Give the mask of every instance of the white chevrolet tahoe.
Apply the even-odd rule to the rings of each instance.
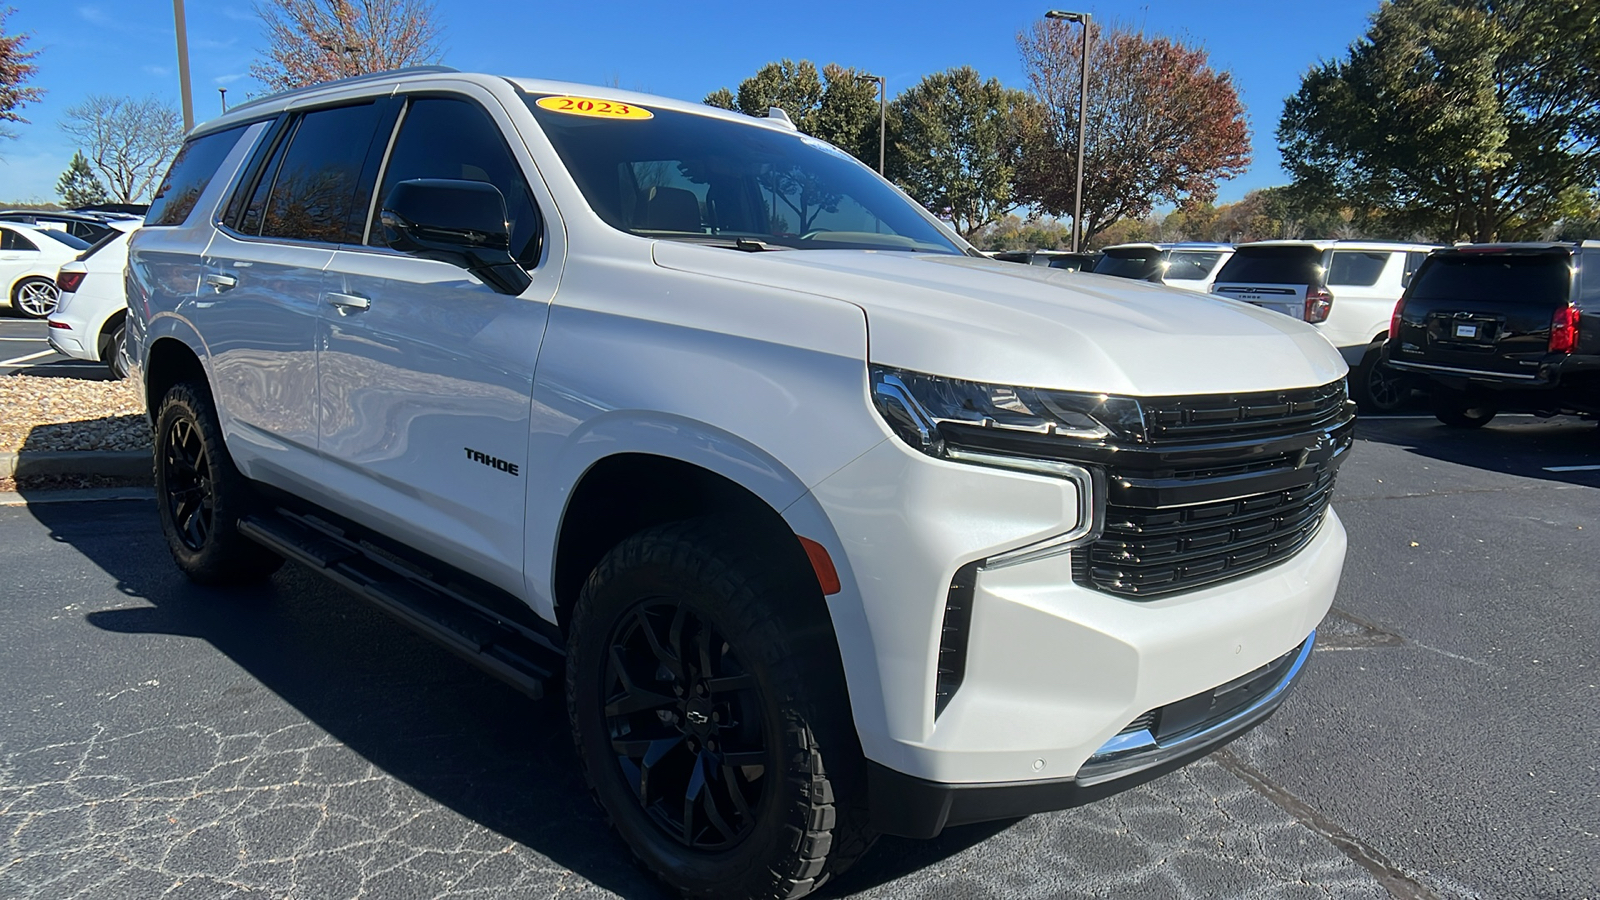
[[[883,833],[928,838],[947,826],[1065,808],[1125,789],[1199,757],[1265,719],[1299,676],[1339,580],[1347,539],[1329,500],[1354,427],[1340,354],[1309,325],[1241,302],[985,259],[865,165],[773,119],[615,90],[425,68],[357,78],[254,101],[194,130],[130,247],[128,353],[152,413],[160,520],[179,568],[200,583],[260,580],[288,558],[306,564],[532,696],[562,684],[579,756],[597,801],[638,859],[686,895],[723,897],[799,896],[843,869]]]

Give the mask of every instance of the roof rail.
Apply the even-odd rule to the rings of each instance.
[[[437,73],[455,73],[460,71],[452,67],[436,65],[406,67],[359,75],[277,92],[232,106],[226,112],[231,113],[276,100],[318,89],[356,84],[399,75]]]

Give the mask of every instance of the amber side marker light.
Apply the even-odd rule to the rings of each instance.
[[[840,579],[827,551],[820,543],[805,537],[798,537],[812,566],[824,596],[839,593],[842,589]]]

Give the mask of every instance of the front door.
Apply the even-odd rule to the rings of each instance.
[[[523,521],[533,374],[559,269],[541,252],[544,230],[524,171],[525,149],[507,142],[510,122],[487,92],[481,96],[428,94],[409,97],[380,180],[364,241],[339,248],[323,280],[322,345],[318,363],[321,400],[320,450],[325,459],[350,475],[332,482],[334,508],[399,539],[425,546],[430,552],[519,596],[522,592]],[[395,183],[416,178],[468,179],[494,184],[506,198],[514,249],[534,280],[521,296],[501,295],[453,264],[407,256],[388,249],[377,211]]]

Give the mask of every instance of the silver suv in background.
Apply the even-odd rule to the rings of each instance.
[[[1107,247],[1094,269],[1095,273],[1140,280],[1204,293],[1217,271],[1233,255],[1233,247],[1227,243],[1130,243]]]
[[[1243,243],[1217,273],[1210,292],[1267,308],[1313,324],[1339,351],[1352,371],[1351,394],[1365,413],[1391,411],[1403,404],[1410,390],[1410,381],[1381,362],[1379,350],[1388,333],[1389,318],[1412,276],[1435,245],[1385,241],[1301,240]]]

